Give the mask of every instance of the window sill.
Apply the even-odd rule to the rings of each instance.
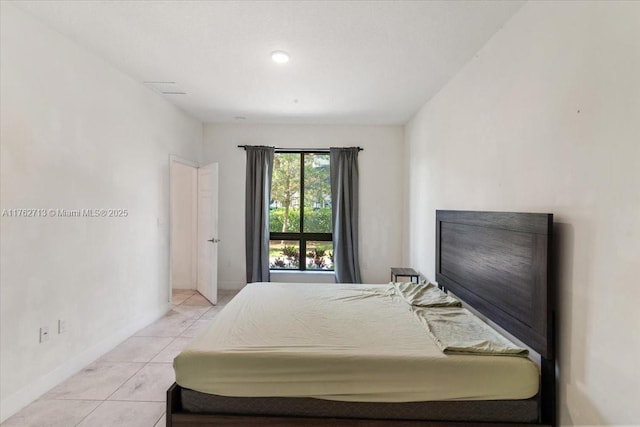
[[[336,272],[333,270],[305,270],[285,269],[270,269],[270,273],[272,274],[276,273],[277,274],[283,273],[281,274],[332,274],[332,275]]]

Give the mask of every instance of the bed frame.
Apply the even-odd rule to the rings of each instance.
[[[449,427],[490,426],[555,426],[555,386],[554,329],[555,316],[553,290],[550,281],[550,254],[553,218],[551,214],[458,211],[436,211],[436,280],[440,287],[455,294],[468,305],[541,355],[541,386],[539,394],[539,419],[537,423],[468,423],[456,421],[423,421],[300,417],[213,414],[186,412],[182,406],[180,386],[174,383],[167,392],[167,427],[202,426],[245,426],[266,425],[283,427],[292,426],[368,426],[372,427],[395,426]]]

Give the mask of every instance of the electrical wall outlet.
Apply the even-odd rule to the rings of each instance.
[[[49,328],[45,326],[40,328],[40,343],[44,343],[44,342],[48,341],[49,337]]]
[[[67,324],[66,320],[61,319],[59,320],[58,321],[58,334],[61,334],[66,332],[67,330]]]

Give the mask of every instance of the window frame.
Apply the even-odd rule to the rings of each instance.
[[[304,232],[304,196],[305,192],[304,185],[304,159],[306,154],[314,154],[329,155],[329,150],[311,149],[306,150],[294,149],[276,149],[275,154],[300,154],[300,228],[300,232],[269,232],[269,240],[294,241],[298,241],[299,245],[300,261],[306,258],[308,241],[322,241],[333,242],[333,233],[318,233]],[[281,268],[269,266],[269,270],[278,272],[287,271],[292,271],[335,272],[334,268],[328,269],[308,269],[305,262],[298,262],[298,268]],[[333,213],[333,206],[331,206],[332,211]]]

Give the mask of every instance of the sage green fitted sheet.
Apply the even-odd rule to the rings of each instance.
[[[280,396],[285,397],[310,397],[333,400],[361,402],[400,402],[444,400],[528,399],[538,392],[538,367],[526,357],[445,354],[441,351],[424,325],[406,301],[393,295],[388,285],[298,284],[254,283],[246,286],[174,360],[176,382],[183,387],[206,393],[240,397]]]

